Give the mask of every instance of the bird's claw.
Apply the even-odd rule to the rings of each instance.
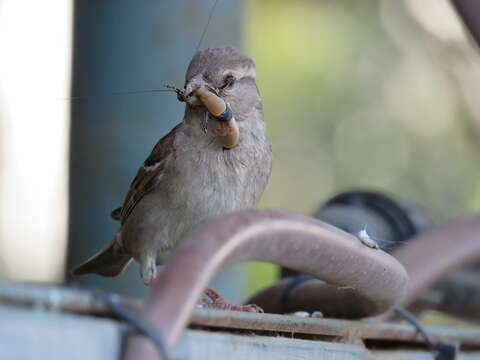
[[[236,305],[232,304],[222,296],[212,289],[209,288],[204,291],[205,298],[200,299],[199,304],[201,308],[211,308],[224,310],[239,311],[243,312],[264,313],[263,309],[258,306],[254,304],[240,305]]]

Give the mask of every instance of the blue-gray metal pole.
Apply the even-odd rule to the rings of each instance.
[[[214,1],[208,0],[169,1],[131,0],[79,0],[75,2],[74,27],[74,55],[72,96],[94,96],[72,100],[71,127],[70,206],[68,268],[88,258],[113,237],[118,224],[109,217],[110,211],[122,203],[130,182],[141,164],[157,140],[181,120],[184,106],[176,100],[175,95],[167,92],[151,94],[116,96],[103,95],[112,92],[161,88],[167,82],[183,87],[185,71],[205,27]],[[225,0],[218,3],[201,47],[240,46],[243,2],[235,0]],[[147,290],[138,276],[138,265],[129,265],[128,271],[116,278],[105,278],[94,275],[70,278],[73,282],[131,295],[141,295]]]

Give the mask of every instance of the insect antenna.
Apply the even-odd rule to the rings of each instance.
[[[95,95],[77,96],[59,99],[60,100],[75,100],[88,99],[101,97],[112,96],[117,96],[135,94],[145,94],[149,93],[168,92],[175,92],[175,90],[165,85],[166,89],[156,89],[140,90],[128,91],[112,92]]]
[[[209,16],[207,22],[196,48],[195,52],[197,52],[199,49],[204,38],[210,23],[215,10],[219,0],[215,0],[213,5],[210,11]]]
[[[113,92],[96,95],[79,96],[75,96],[67,98],[57,99],[60,100],[78,100],[109,96],[129,95],[134,94],[143,94],[163,92],[176,92],[178,97],[182,90],[170,85],[165,85],[166,89],[151,89],[143,90],[125,91]],[[196,47],[195,53],[198,51],[203,41],[207,31],[216,8],[219,0],[215,0],[210,10],[207,22],[203,30],[202,34]]]

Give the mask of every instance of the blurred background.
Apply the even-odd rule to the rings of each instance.
[[[218,1],[200,48],[229,45],[239,47],[257,63],[257,81],[264,103],[264,111],[275,156],[272,177],[259,207],[282,208],[311,215],[320,204],[338,192],[354,188],[376,189],[421,206],[437,224],[476,210],[480,207],[480,164],[478,157],[480,138],[480,57],[447,0],[400,1],[278,0]],[[110,211],[121,204],[131,180],[156,141],[181,120],[184,106],[170,93],[110,96],[110,92],[158,89],[168,82],[182,87],[185,70],[207,24],[214,1],[127,1],[65,1],[60,5],[14,0],[0,0],[0,277],[9,280],[62,282],[67,279],[66,269],[90,256],[113,237],[117,224],[109,218]],[[233,268],[216,280],[217,287],[236,302],[277,279],[279,270],[273,265],[254,263]],[[90,276],[67,280],[132,295],[145,294],[136,263],[116,280]]]

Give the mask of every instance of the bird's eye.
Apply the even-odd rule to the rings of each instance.
[[[226,75],[223,80],[224,82],[224,84],[218,89],[222,89],[221,90],[232,86],[236,80],[234,76],[230,74]]]

